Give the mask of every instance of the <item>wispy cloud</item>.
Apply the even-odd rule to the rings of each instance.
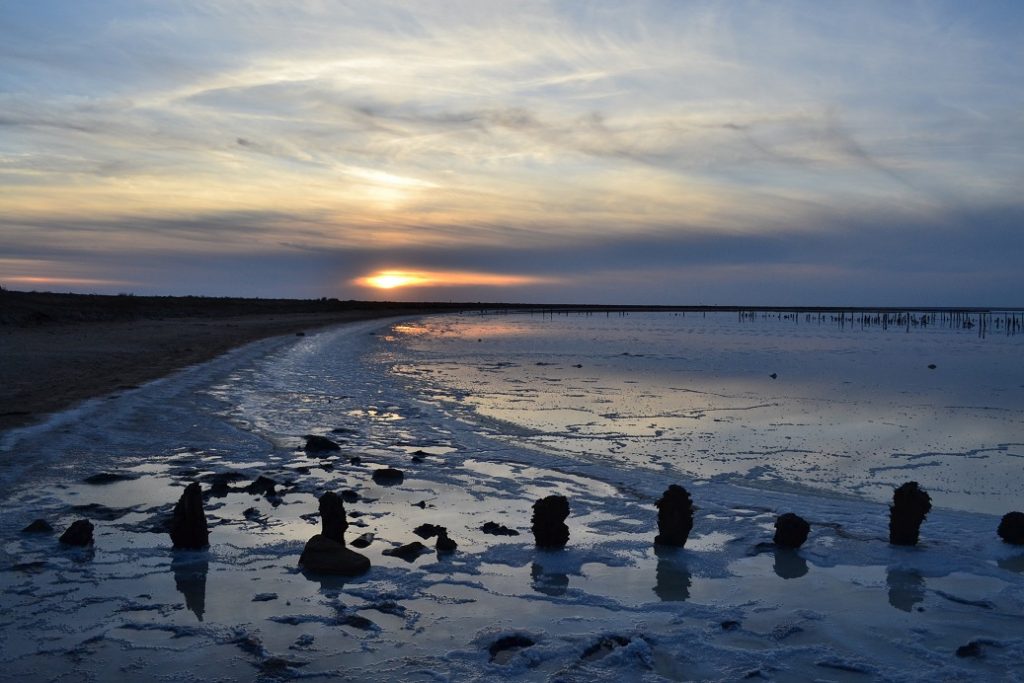
[[[1024,174],[1024,80],[1018,36],[1024,11],[1011,7],[863,3],[822,8],[812,3],[617,3],[483,2],[274,3],[255,1],[236,3],[97,3],[86,13],[60,3],[0,6],[0,247],[7,253],[69,253],[107,269],[154,252],[280,269],[284,289],[305,270],[291,265],[346,253],[375,266],[431,270],[432,262],[466,272],[488,272],[505,257],[548,266],[528,275],[550,277],[559,258],[585,281],[591,273],[657,273],[666,283],[684,277],[672,267],[720,268],[736,280],[735,263],[783,278],[785,272],[818,272],[816,242],[838,262],[828,271],[840,280],[876,257],[883,242],[923,255],[889,267],[962,270],[964,261],[1008,266],[1008,254],[991,254],[980,237],[1016,210]],[[347,279],[309,276],[302,287],[342,290]],[[928,234],[961,250],[956,256],[914,243]],[[781,244],[788,250],[790,271],[771,259]],[[226,286],[210,273],[210,292]],[[385,263],[396,252],[410,260]]]

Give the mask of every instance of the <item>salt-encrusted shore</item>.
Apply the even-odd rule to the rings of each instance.
[[[97,296],[0,291],[0,431],[38,421],[42,417],[88,399],[124,390],[218,356],[231,349],[267,337],[296,333],[334,324],[427,310],[429,306],[325,300],[300,301],[171,297]]]

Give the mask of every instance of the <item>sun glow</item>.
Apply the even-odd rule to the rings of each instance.
[[[455,286],[509,286],[551,283],[554,279],[529,276],[463,272],[413,271],[386,270],[355,279],[354,284],[361,286],[387,290],[403,287],[432,286],[436,287]]]
[[[418,274],[396,271],[385,271],[375,275],[362,278],[356,282],[363,285],[381,289],[391,289],[399,287],[422,284],[426,284],[429,280]]]

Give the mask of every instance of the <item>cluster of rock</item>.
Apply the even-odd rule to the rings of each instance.
[[[371,566],[369,558],[346,547],[345,534],[349,526],[344,503],[360,500],[357,492],[346,490],[339,494],[327,492],[319,497],[320,532],[306,542],[299,559],[300,568],[311,573],[353,576],[365,573]],[[918,543],[922,524],[931,509],[931,497],[915,482],[908,482],[895,489],[890,509],[889,543],[900,546],[912,546]],[[175,549],[201,549],[209,546],[209,529],[203,507],[203,493],[198,481],[186,486],[175,506],[167,528]],[[655,546],[684,547],[694,524],[694,506],[690,494],[682,486],[671,484],[656,503],[658,532],[654,540]],[[536,547],[544,549],[561,549],[568,543],[570,533],[566,521],[570,513],[569,503],[564,495],[550,495],[536,501],[532,507],[531,527]],[[797,550],[806,542],[812,526],[797,514],[788,511],[775,520],[774,547]],[[1016,511],[1005,514],[997,530],[999,537],[1008,544],[1024,545],[1024,513]],[[454,553],[458,546],[442,525],[422,524],[413,531],[424,540],[435,538],[434,549],[438,554]],[[59,539],[63,545],[92,546],[94,527],[89,520],[81,519],[71,524]],[[227,490],[240,490],[276,497],[276,482],[262,476],[243,489],[229,489],[226,478],[215,479],[209,493],[216,496]],[[381,552],[411,562],[430,550],[421,542],[416,541]],[[385,468],[374,471],[373,480],[385,485],[402,482],[401,470]],[[492,521],[484,524],[481,529],[485,534],[515,536],[518,531]],[[330,451],[330,439],[310,436],[307,441],[306,452]],[[53,526],[38,518],[22,530],[28,533],[52,533]],[[373,533],[364,533],[351,542],[354,547],[365,548],[374,540]]]
[[[893,503],[890,507],[889,540],[892,545],[912,546],[918,544],[921,526],[931,508],[931,497],[915,482],[907,482],[894,490]],[[655,539],[656,546],[684,547],[693,526],[694,507],[689,493],[682,486],[671,484],[656,503],[658,511],[658,533]],[[569,504],[563,496],[549,496],[536,502],[533,507],[532,528],[537,546],[543,548],[562,548],[568,540],[569,531],[564,522],[569,513]],[[773,543],[777,548],[798,549],[807,541],[811,528],[810,523],[795,513],[787,512],[776,519]],[[996,532],[1005,543],[1024,546],[1024,513],[1015,511],[1004,515]],[[498,533],[496,523],[490,522],[483,529],[489,533]]]

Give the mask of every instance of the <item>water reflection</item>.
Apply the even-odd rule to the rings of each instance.
[[[887,572],[888,599],[891,606],[905,612],[912,612],[915,606],[923,601],[925,596],[925,583],[923,577],[917,572],[890,568]]]
[[[684,601],[689,599],[692,576],[687,567],[685,550],[660,546],[655,546],[654,551],[658,559],[656,570],[656,583],[653,590],[662,601]]]
[[[340,575],[316,573],[300,569],[297,572],[310,581],[320,584],[319,592],[327,594],[330,593],[336,593],[343,590],[347,584],[352,582],[355,577]]]
[[[774,550],[774,563],[773,568],[777,576],[785,580],[800,578],[808,573],[809,569],[806,561],[796,550],[789,548],[778,548]]]
[[[187,551],[175,551],[171,566],[177,590],[184,596],[187,608],[194,613],[199,621],[203,621],[205,609],[206,581],[208,570],[208,554],[204,551],[191,552]]]
[[[1024,555],[1021,555],[1002,559],[998,559],[997,563],[1000,568],[1018,573],[1024,573]]]
[[[558,572],[551,572],[545,571],[544,567],[534,561],[531,568],[531,586],[534,591],[551,596],[561,596],[566,593],[569,583],[569,578],[567,574]]]

